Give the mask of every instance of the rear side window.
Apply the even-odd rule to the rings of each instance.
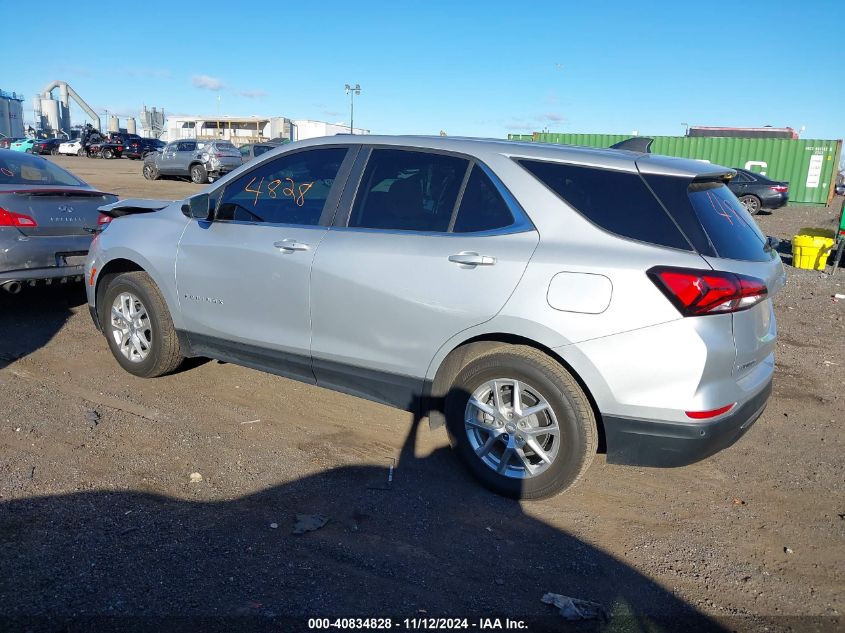
[[[768,261],[772,257],[764,250],[765,238],[750,215],[732,192],[721,182],[692,182],[688,188],[688,198],[697,217],[709,238],[718,257],[749,261]]]
[[[85,184],[70,173],[59,167],[53,163],[26,153],[21,152],[11,156],[7,154],[0,158],[0,185],[38,185],[61,186],[81,186]]]
[[[692,250],[687,240],[645,184],[638,174],[549,162],[523,160],[518,162],[583,216],[603,229],[620,236],[657,245],[686,250]]]
[[[254,146],[253,148],[254,156],[258,156],[274,148],[267,146]]]
[[[468,161],[462,158],[434,153],[386,149],[374,149],[368,161],[347,226],[378,229],[437,232],[446,232],[449,227],[459,191],[468,167]]]
[[[503,228],[513,224],[514,219],[506,203],[490,179],[477,164],[473,168],[462,197],[453,229],[456,233],[485,231]]]

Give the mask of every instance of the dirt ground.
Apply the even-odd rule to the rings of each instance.
[[[153,380],[138,379],[121,370],[89,319],[81,285],[40,287],[0,301],[0,630],[308,630],[304,616],[391,617],[405,628],[404,617],[462,617],[502,617],[526,621],[527,631],[556,630],[841,630],[845,598],[845,434],[845,300],[834,301],[834,293],[845,294],[845,269],[833,278],[788,267],[789,283],[774,299],[780,333],[774,394],[764,415],[736,445],[699,464],[668,470],[612,466],[599,454],[582,483],[561,496],[541,502],[520,503],[496,497],[472,481],[449,452],[444,431],[432,432],[408,413],[232,365],[199,361],[175,375]],[[181,198],[201,188],[186,182],[146,182],[139,161],[72,158],[56,159],[92,184],[125,197]],[[765,233],[788,239],[803,226],[833,226],[838,208],[790,206],[758,218]],[[596,602],[614,616],[609,623],[566,624],[541,598],[547,591]],[[323,515],[329,522],[316,532],[292,534],[298,514]]]

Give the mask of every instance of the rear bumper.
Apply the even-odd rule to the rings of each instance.
[[[84,265],[66,265],[65,256],[72,255],[78,257],[84,257],[89,250],[92,239],[91,235],[62,236],[36,236],[24,237],[17,230],[0,229],[0,283],[11,281],[24,281],[62,278],[80,276],[84,274]]]
[[[735,411],[716,421],[683,423],[675,422],[664,422],[609,416],[603,416],[606,438],[608,463],[657,467],[674,467],[687,465],[704,459],[732,445],[748,430],[764,411],[772,390],[771,379],[762,390]]]
[[[776,209],[785,206],[788,202],[788,193],[786,194],[775,194],[771,196],[767,196],[762,199],[761,203],[763,208],[768,209]]]
[[[72,278],[79,277],[81,281],[84,271],[84,266],[67,266],[30,269],[7,271],[0,271],[0,285],[10,281],[14,281],[25,282],[39,280]]]

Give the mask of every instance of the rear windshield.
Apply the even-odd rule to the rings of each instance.
[[[272,149],[274,149],[274,147],[268,146],[260,146],[256,145],[253,149],[254,155],[258,156]]]
[[[67,171],[44,159],[26,154],[20,152],[20,155],[11,157],[5,154],[0,158],[0,186],[7,185],[35,185],[58,186],[85,186],[86,184]]]
[[[750,261],[768,261],[770,257],[763,248],[766,240],[753,219],[736,197],[722,182],[694,182],[688,186],[688,197],[695,213],[710,240],[718,257]]]
[[[238,149],[230,142],[221,142],[217,141],[219,142],[214,142],[214,146],[218,151],[223,150],[230,152],[238,153]]]
[[[598,226],[620,236],[651,244],[692,251],[690,244],[639,175],[635,173],[549,162],[520,159],[519,163],[579,213]]]

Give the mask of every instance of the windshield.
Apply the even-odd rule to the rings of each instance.
[[[21,153],[21,155],[11,157],[5,154],[0,160],[0,186],[7,185],[35,185],[58,186],[87,186],[84,182],[78,179],[69,172],[44,159]]]

